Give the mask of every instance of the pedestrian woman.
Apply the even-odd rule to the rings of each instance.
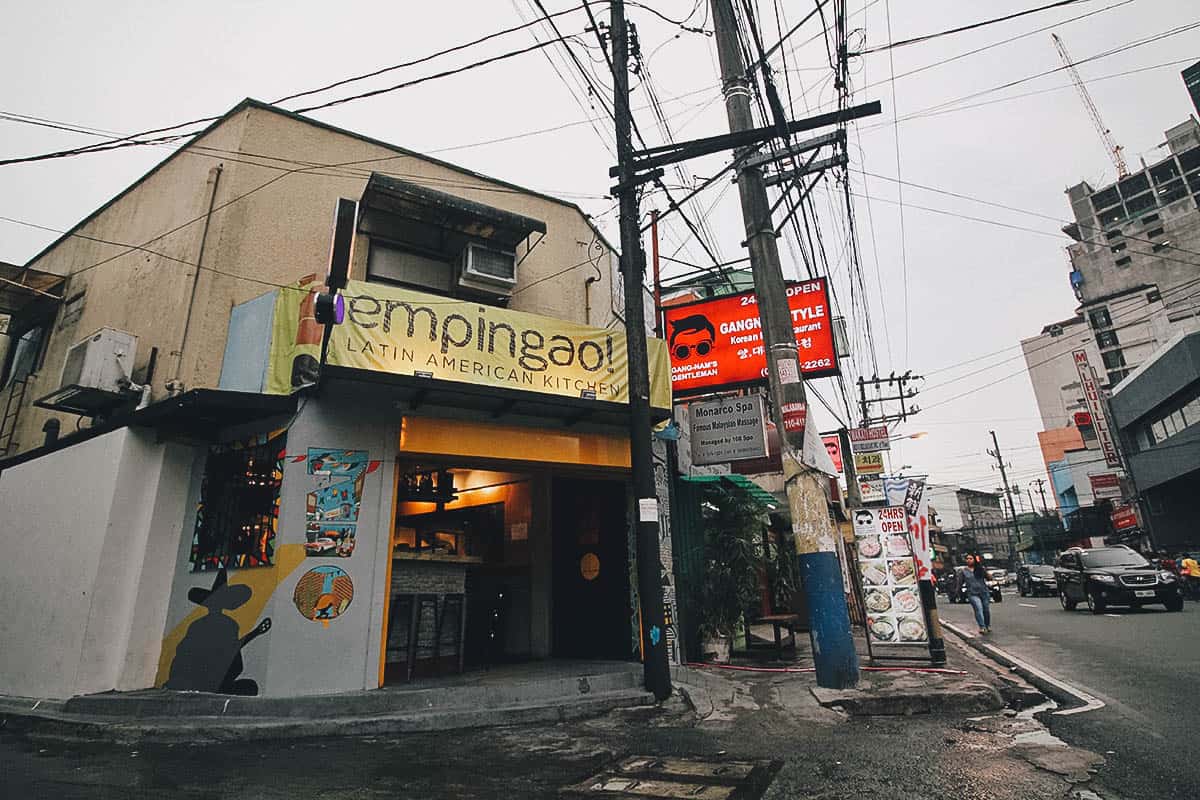
[[[961,579],[965,582],[967,597],[973,608],[980,635],[990,633],[990,592],[987,582],[987,573],[983,565],[982,559],[977,556],[967,556],[967,569],[962,571]]]

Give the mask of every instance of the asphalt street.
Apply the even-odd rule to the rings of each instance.
[[[192,800],[224,798],[310,800],[541,798],[548,800],[689,797],[737,800],[816,798],[823,800],[1028,800],[1032,798],[1072,798],[1075,786],[1063,777],[1081,768],[1086,781],[1086,764],[1063,768],[1071,749],[1018,742],[1006,732],[1023,723],[1012,712],[973,717],[928,715],[857,719],[817,706],[803,677],[770,675],[751,685],[733,681],[720,706],[699,716],[675,698],[662,709],[642,708],[614,712],[595,719],[557,724],[405,735],[185,745],[121,745],[51,742],[0,731],[0,797],[68,800],[185,798]],[[731,760],[749,762],[768,780],[739,784],[732,795],[717,787],[700,794],[661,782],[632,793],[575,791],[604,781],[623,765],[643,757],[696,759],[723,768]]]
[[[1044,714],[1041,718],[1053,734],[1072,744],[1107,756],[1098,781],[1127,798],[1200,798],[1200,778],[1195,770],[1200,749],[1195,701],[1200,684],[1200,604],[1188,601],[1182,613],[1170,613],[1158,606],[1134,610],[1117,608],[1096,616],[1081,605],[1074,613],[1063,610],[1057,598],[1021,598],[1011,589],[1000,604],[993,603],[991,644],[1104,701],[1105,707],[1073,715]],[[949,603],[939,596],[940,617],[973,634],[976,630],[970,606]]]

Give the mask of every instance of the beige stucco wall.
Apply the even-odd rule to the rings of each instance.
[[[153,346],[159,351],[152,387],[152,401],[165,397],[167,382],[178,376],[186,389],[217,386],[231,306],[326,268],[334,204],[338,197],[359,198],[372,170],[546,222],[548,233],[521,264],[512,308],[604,327],[614,320],[613,254],[576,207],[255,105],[245,106],[167,162],[68,237],[30,263],[36,269],[70,276],[66,297],[86,291],[82,312],[68,320],[60,313],[42,365],[30,387],[10,455],[40,445],[42,424],[48,416],[60,416],[64,434],[74,429],[76,417],[27,405],[57,388],[67,347],[101,327],[115,327],[140,337],[136,368],[143,369]],[[203,237],[205,244],[188,339],[177,368],[193,276]],[[351,277],[365,279],[366,239],[360,235]],[[590,287],[591,314],[585,319],[585,278],[599,277]],[[205,219],[215,180],[216,191],[206,236]]]

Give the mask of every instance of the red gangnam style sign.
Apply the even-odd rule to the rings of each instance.
[[[666,308],[664,312],[671,367],[672,391],[679,394],[766,381],[767,363],[756,297],[753,291]],[[802,376],[808,378],[826,377],[839,374],[826,278],[815,279],[789,284],[787,290]]]

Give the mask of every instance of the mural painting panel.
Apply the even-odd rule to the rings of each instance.
[[[293,460],[306,460],[308,474],[316,477],[317,489],[308,493],[306,499],[306,513],[305,550],[308,557],[349,557],[354,553],[356,532],[366,475],[378,468],[380,461],[369,462],[367,451],[324,448],[309,448],[305,455],[298,456]]]
[[[300,614],[311,621],[322,623],[323,627],[329,627],[330,622],[343,614],[350,605],[354,595],[353,583],[349,575],[339,567],[331,565],[322,565],[309,570],[300,577],[293,594],[293,601]]]

